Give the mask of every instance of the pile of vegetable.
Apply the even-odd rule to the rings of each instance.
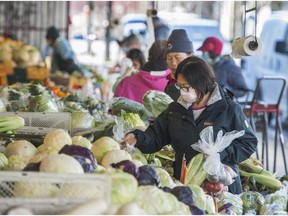
[[[0,61],[3,62],[7,61],[11,62],[12,66],[15,67],[20,67],[25,68],[29,66],[37,66],[41,65],[42,66],[44,64],[39,50],[37,48],[30,45],[23,44],[19,41],[15,41],[10,39],[6,39],[0,38]]]

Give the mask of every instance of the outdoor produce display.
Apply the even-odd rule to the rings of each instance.
[[[180,181],[173,179],[173,170],[174,152],[171,146],[166,146],[158,152],[153,154],[142,154],[138,149],[123,143],[122,139],[126,133],[135,128],[145,130],[149,123],[165,109],[171,101],[168,95],[162,92],[150,91],[143,98],[143,104],[133,102],[125,98],[116,98],[109,103],[104,103],[90,96],[81,97],[76,94],[72,94],[59,97],[49,88],[38,84],[18,84],[14,86],[1,87],[0,92],[0,105],[1,113],[16,112],[21,115],[0,117],[0,137],[2,142],[0,152],[0,198],[5,201],[0,206],[0,213],[4,214],[28,211],[32,214],[92,214],[110,215],[115,214],[177,215],[190,214],[225,214],[230,215],[247,214],[287,214],[287,204],[288,186],[287,177],[278,177],[264,169],[260,161],[252,157],[239,164],[244,193],[237,195],[227,192],[227,186],[232,183],[236,173],[217,160],[217,154],[234,139],[242,135],[242,131],[235,131],[228,134],[217,134],[217,141],[210,140],[212,127],[208,127],[200,133],[201,142],[191,145],[200,152],[187,164],[183,156],[183,170]],[[21,114],[27,112],[33,117],[33,113],[69,113],[71,120],[69,129],[55,125],[47,130],[44,136],[39,136],[40,142],[36,142],[27,135],[20,133],[32,128]],[[61,206],[53,212],[48,205],[56,201]],[[25,180],[25,176],[29,176],[29,181]],[[21,200],[21,205],[15,200]],[[27,173],[21,177],[20,173]]]

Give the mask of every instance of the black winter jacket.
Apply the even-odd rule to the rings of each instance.
[[[148,127],[145,132],[138,130],[133,131],[133,132],[137,139],[136,147],[140,149],[144,153],[153,153],[161,150],[164,145],[171,144],[175,150],[174,177],[179,180],[180,178],[182,157],[183,157],[184,152],[188,163],[198,152],[192,149],[191,145],[195,143],[200,139],[199,134],[206,126],[213,126],[214,134],[214,141],[219,130],[223,130],[223,134],[235,130],[240,131],[245,129],[245,135],[234,140],[232,142],[225,150],[220,153],[221,162],[229,166],[239,174],[237,167],[236,165],[251,156],[256,151],[257,143],[257,139],[241,108],[241,106],[232,100],[224,90],[220,87],[216,87],[214,91],[218,91],[221,95],[221,99],[207,106],[207,107],[199,116],[195,122],[192,109],[187,109],[177,102],[172,102],[167,109],[158,116],[153,124]],[[231,193],[238,194],[242,192],[242,188],[239,175],[238,175],[233,184],[229,186],[229,190]]]
[[[216,82],[220,85],[222,85],[233,93],[235,97],[240,97],[244,96],[247,92],[248,87],[247,86],[244,78],[241,72],[241,68],[238,67],[230,56],[226,55],[227,56],[221,56],[220,60],[212,66],[216,77]]]

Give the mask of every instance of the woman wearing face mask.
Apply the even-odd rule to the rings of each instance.
[[[244,130],[246,134],[234,140],[225,150],[220,153],[221,162],[229,166],[238,173],[236,165],[242,161],[248,158],[256,151],[257,139],[248,122],[240,106],[231,99],[224,89],[221,88],[215,81],[214,73],[208,64],[200,58],[194,56],[187,58],[178,65],[175,76],[177,81],[176,85],[180,90],[181,95],[177,102],[172,102],[167,109],[156,118],[155,122],[148,127],[145,132],[138,130],[133,131],[127,134],[123,139],[125,142],[138,148],[144,153],[151,153],[159,151],[165,145],[171,144],[175,151],[174,176],[176,179],[180,179],[182,158],[184,153],[188,163],[198,152],[190,146],[195,143],[200,139],[199,134],[206,126],[213,126],[214,135],[217,135],[220,129],[225,133],[235,130],[239,131]],[[242,191],[239,175],[229,187],[230,193],[238,194]]]

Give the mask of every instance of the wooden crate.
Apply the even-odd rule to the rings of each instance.
[[[28,67],[27,68],[27,79],[30,80],[45,80],[49,78],[49,69],[47,67],[35,66],[30,66]]]
[[[0,72],[2,73],[6,73],[6,75],[12,75],[14,74],[13,70],[13,66],[12,61],[8,61],[10,60],[6,61],[0,62]]]
[[[71,90],[75,88],[76,85],[78,87],[76,88],[81,87],[82,87],[86,85],[87,83],[87,78],[83,77],[75,76],[71,75],[73,76],[70,76],[69,83],[69,90]]]

